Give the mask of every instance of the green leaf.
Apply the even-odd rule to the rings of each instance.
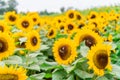
[[[81,46],[80,48],[80,52],[83,57],[86,57],[89,49],[89,47],[85,46]]]
[[[93,74],[90,74],[86,72],[79,69],[77,69],[74,71],[76,75],[83,79],[88,78],[92,78],[93,76]]]
[[[45,62],[39,66],[41,67],[40,68],[44,70],[47,70],[55,68],[58,66],[56,62]]]
[[[10,58],[9,56],[7,60],[5,60],[3,61],[7,64],[22,64],[22,58],[18,56],[10,56]]]
[[[47,45],[42,44],[40,47],[40,50],[45,50],[49,49],[49,46]]]
[[[29,76],[32,78],[34,78],[34,80],[42,80],[44,78],[45,74],[46,73],[39,73],[41,74],[36,74]]]
[[[120,66],[116,65],[117,64],[112,64],[112,72],[110,72],[114,74],[116,78],[120,79]]]
[[[70,75],[67,79],[68,80],[74,80],[74,75]]]
[[[64,70],[59,70],[61,69],[54,71],[52,76],[52,80],[64,80],[67,74]]]
[[[99,77],[95,80],[109,80],[107,77],[103,76],[101,77]]]
[[[33,64],[28,67],[25,68],[32,70],[40,71],[40,69],[39,65],[35,64]]]

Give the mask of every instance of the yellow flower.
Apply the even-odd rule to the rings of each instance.
[[[49,39],[54,38],[55,38],[56,34],[56,29],[55,29],[51,27],[48,32],[47,35],[47,36]]]
[[[13,12],[9,12],[5,13],[4,17],[6,22],[11,25],[17,24],[16,23],[18,19],[18,15],[14,12],[16,11],[11,11]]]
[[[25,38],[26,36],[27,35],[23,32],[18,32],[12,35],[14,39],[14,41],[16,48],[26,48],[25,42],[20,43],[20,39],[19,41],[20,38]]]
[[[9,33],[10,27],[8,27],[5,21],[0,20],[0,31],[2,32]]]
[[[33,21],[31,20],[32,19],[27,16],[23,16],[25,17],[20,18],[17,23],[17,27],[22,30],[26,32],[28,32],[32,30],[33,28]]]
[[[84,29],[86,28],[79,30],[75,36],[74,39],[78,47],[82,41],[85,41],[86,46],[90,47],[98,43],[102,43],[103,41],[102,37],[98,35],[98,34],[93,31],[89,29]]]
[[[11,67],[3,66],[5,67],[0,66],[0,80],[26,80],[27,78],[26,74],[26,70],[22,67],[17,68],[17,65],[16,67],[10,66]]]
[[[38,32],[34,30],[31,31],[27,33],[27,40],[25,44],[26,45],[26,49],[33,51],[38,50],[40,47],[40,43],[41,39],[40,41],[40,36]]]
[[[66,18],[69,20],[75,20],[76,18],[75,14],[75,10],[68,10],[65,14]]]
[[[14,42],[12,38],[6,33],[1,33],[0,31],[0,60],[1,60],[8,57],[8,56],[13,55],[15,48]]]
[[[76,47],[75,43],[71,40],[69,39],[62,38],[56,41],[55,42],[53,46],[53,54],[56,61],[57,62],[59,63],[57,64],[63,64],[67,65],[73,62],[77,56]]]
[[[97,45],[92,47],[91,50],[89,50],[87,57],[87,58],[89,61],[88,60],[89,68],[89,69],[93,69],[94,70],[94,74],[101,76],[105,75],[104,74],[104,70],[107,69],[111,70],[112,68],[110,64],[110,52],[111,46],[109,45],[101,44],[97,44]]]

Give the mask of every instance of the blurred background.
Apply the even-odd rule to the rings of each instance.
[[[20,13],[21,12],[37,11],[43,13],[57,12],[61,13],[59,12],[63,12],[69,9],[77,9],[81,10],[88,9],[95,7],[110,6],[116,6],[120,4],[120,1],[118,0],[0,0],[0,14],[2,14],[7,11],[10,11],[15,10],[15,11]]]

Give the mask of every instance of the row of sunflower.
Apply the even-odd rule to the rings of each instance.
[[[3,16],[0,21],[0,80],[111,80],[120,79],[120,74],[119,76],[120,70],[120,45],[119,47],[120,42],[119,37],[120,39],[120,13],[116,12],[113,10],[109,12],[102,12],[90,11],[89,14],[85,15],[80,12],[81,11],[73,10],[69,10],[65,12],[60,14],[54,15],[40,15],[36,12],[30,12],[23,14],[19,14],[13,11],[9,12],[6,12]]]

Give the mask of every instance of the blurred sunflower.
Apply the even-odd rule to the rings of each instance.
[[[0,31],[3,32],[9,33],[10,27],[8,27],[5,21],[0,20]]]
[[[25,38],[26,36],[27,35],[23,32],[16,32],[18,33],[14,33],[12,36],[14,39],[14,41],[16,48],[26,48],[25,42],[20,43],[22,42],[20,42],[20,38]]]
[[[6,58],[14,53],[15,48],[14,41],[7,33],[1,33],[0,31],[0,60],[3,60],[1,59]]]
[[[40,41],[40,36],[38,32],[34,30],[31,31],[27,33],[27,40],[25,44],[26,45],[26,49],[33,51],[38,50],[40,47],[40,43],[41,39]]]
[[[8,24],[12,25],[16,24],[16,23],[18,19],[18,15],[14,12],[16,11],[12,11],[10,12],[6,12],[4,16],[5,20]]]
[[[87,58],[89,61],[88,60],[89,68],[89,69],[93,69],[95,74],[101,76],[105,75],[104,74],[104,70],[107,69],[111,70],[112,68],[110,64],[110,52],[111,46],[109,45],[101,44],[97,44],[97,45],[92,47],[90,51],[88,53]]]
[[[69,10],[65,13],[66,19],[71,20],[75,20],[76,18],[75,14],[75,10]]]
[[[57,64],[63,64],[67,65],[73,62],[77,56],[76,47],[75,43],[71,40],[69,39],[62,38],[56,41],[55,42],[53,46],[53,54],[56,61],[57,62],[59,63]]]
[[[60,33],[65,34],[67,33],[67,30],[66,23],[62,23],[64,22],[60,23],[58,26],[58,31],[59,29]]]
[[[36,25],[37,25],[39,21],[40,16],[38,15],[40,14],[33,14],[35,15],[31,15],[30,17],[32,20],[35,26]]]
[[[102,43],[103,41],[102,37],[98,35],[98,34],[93,31],[89,29],[84,29],[86,28],[79,30],[75,36],[74,39],[78,47],[82,41],[85,41],[86,46],[90,47],[98,43]]]
[[[20,18],[17,23],[17,27],[22,30],[26,32],[27,32],[33,29],[33,23],[31,19],[27,16],[23,16],[25,17]]]
[[[74,33],[77,28],[77,26],[74,22],[68,21],[66,23],[66,29],[68,34],[70,34]]]
[[[3,66],[5,67],[0,66],[0,80],[26,80],[27,79],[26,70],[22,67],[16,68],[18,67],[9,66],[11,67]]]
[[[55,28],[51,27],[48,32],[47,35],[47,36],[49,39],[54,38],[55,38],[55,37],[57,33]]]
[[[98,13],[94,11],[91,11],[87,17],[88,20],[92,19],[96,19],[98,17]]]

